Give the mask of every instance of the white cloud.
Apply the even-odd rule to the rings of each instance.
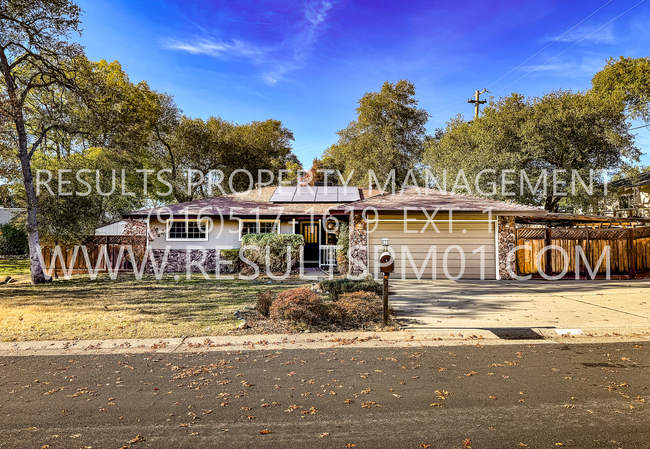
[[[255,60],[268,51],[254,45],[237,40],[233,40],[229,43],[203,38],[192,41],[183,42],[177,41],[171,41],[167,43],[166,48],[174,50],[179,50],[188,52],[192,54],[203,54],[215,57],[221,57],[230,56],[246,58]]]
[[[525,65],[518,68],[518,70],[528,72],[545,72],[549,75],[556,76],[564,76],[572,78],[588,75],[592,75],[602,68],[604,59],[601,57],[594,56],[592,57],[586,57],[579,61],[560,62],[541,65]]]
[[[333,5],[332,1],[318,0],[309,0],[303,7],[304,20],[299,24],[299,32],[295,35],[287,38],[275,48],[263,48],[257,45],[234,39],[229,42],[219,41],[213,39],[199,38],[188,41],[170,41],[165,45],[168,49],[188,52],[192,54],[201,54],[219,58],[234,57],[248,59],[254,63],[267,66],[261,77],[267,85],[274,85],[290,72],[302,68],[313,51],[314,46],[325,25],[328,14]]]
[[[611,26],[608,26],[596,32],[592,29],[582,27],[571,31],[559,37],[551,37],[543,40],[546,42],[554,41],[572,43],[580,41],[598,44],[611,44],[617,41],[616,37]]]

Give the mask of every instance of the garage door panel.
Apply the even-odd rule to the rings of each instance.
[[[383,250],[381,238],[390,238],[390,246],[396,257],[394,277],[402,278],[443,279],[447,277],[456,278],[463,267],[461,279],[496,279],[495,225],[490,226],[483,216],[483,220],[469,221],[453,221],[451,225],[453,232],[449,233],[449,222],[436,222],[439,233],[429,224],[424,232],[404,232],[404,222],[379,221],[373,231],[373,222],[368,224],[371,231],[368,235],[369,247],[369,268],[371,273],[377,277],[379,271],[374,261]],[[425,222],[409,222],[406,226],[407,230],[421,230]],[[464,261],[459,253],[458,248],[462,249]],[[448,251],[445,264],[445,251],[454,246]],[[435,252],[430,253],[435,245]],[[462,220],[464,217],[454,217]],[[477,254],[472,252],[478,250]]]

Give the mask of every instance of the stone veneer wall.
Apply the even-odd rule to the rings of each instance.
[[[367,224],[361,215],[351,215],[350,220],[350,225],[349,250],[350,254],[349,259],[350,260],[349,269],[350,274],[357,275],[362,273],[368,269],[368,252],[367,245],[368,241],[367,232]]]
[[[508,253],[516,247],[515,217],[507,216],[503,217],[498,217],[499,234],[498,237],[498,255],[500,279],[505,280],[512,280],[513,278],[507,269],[509,263],[513,273],[516,273],[516,261],[513,253],[508,259]]]
[[[187,255],[188,251],[183,249],[170,249],[168,253],[167,260],[164,271],[166,273],[185,273],[187,269],[186,266]],[[222,260],[220,270],[222,275],[231,274],[238,271],[232,264],[227,265],[224,261],[227,260],[220,255],[218,255],[216,250],[207,249],[205,261],[201,265],[209,275],[216,273],[216,261],[218,257]],[[165,250],[153,250],[153,254],[155,258],[158,270],[163,262]],[[189,250],[191,260],[196,262],[200,261],[203,256],[201,250]],[[153,273],[153,267],[150,259],[147,259],[146,268],[146,273]],[[201,272],[198,266],[194,265],[191,268],[191,272],[196,273]]]

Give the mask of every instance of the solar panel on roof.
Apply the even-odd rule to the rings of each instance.
[[[316,198],[316,202],[338,202],[338,188],[331,186],[318,186],[317,189]]]
[[[277,187],[270,199],[271,202],[285,202],[289,203],[312,202],[326,203],[347,202],[351,202],[360,200],[359,188],[355,187],[323,186],[313,187],[315,186],[307,186],[289,187],[284,186]]]
[[[357,201],[360,199],[359,190],[357,187],[339,187],[338,192],[338,202],[346,202]]]
[[[297,187],[279,186],[281,187],[277,187],[270,199],[270,202],[291,202],[295,194]]]
[[[317,188],[312,186],[300,186],[296,188],[296,192],[293,198],[292,202],[314,202],[316,198]]]

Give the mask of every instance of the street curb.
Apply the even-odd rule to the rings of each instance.
[[[650,341],[650,333],[647,329],[629,330],[625,334],[609,329],[600,329],[596,331],[582,330],[582,334],[568,334],[561,335],[554,329],[529,329],[538,337],[528,338],[517,338],[516,331],[510,336],[506,333],[508,329],[504,328],[500,336],[492,332],[500,330],[467,329],[406,330],[399,332],[358,332],[282,334],[262,334],[231,336],[189,337],[146,339],[80,340],[0,342],[0,357],[17,356],[145,353],[173,353],[225,351],[342,348],[343,347],[360,348],[460,346],[543,344],[573,343],[571,344],[641,341]]]

